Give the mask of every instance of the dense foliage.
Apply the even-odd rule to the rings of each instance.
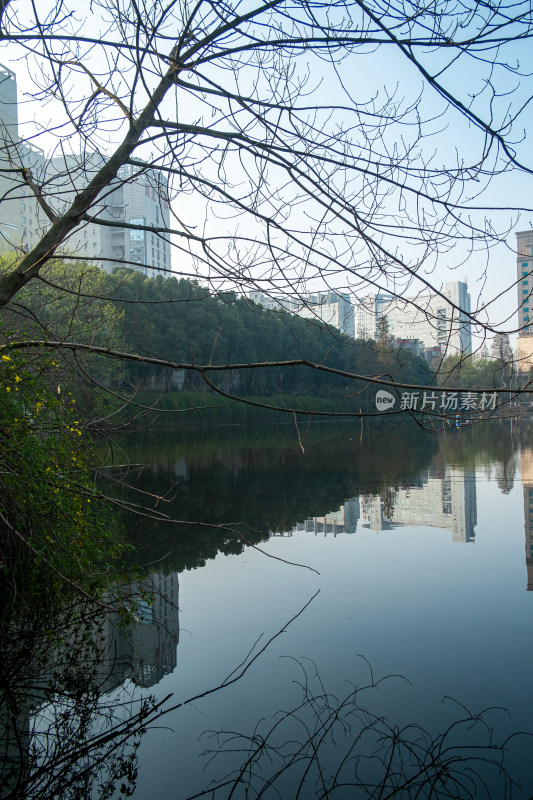
[[[389,343],[350,339],[333,328],[283,312],[267,310],[232,292],[213,295],[196,282],[177,278],[147,278],[138,272],[119,270],[111,275],[83,264],[67,271],[57,262],[43,273],[43,277],[19,293],[16,304],[6,312],[10,326],[18,336],[90,343],[148,357],[156,357],[178,363],[228,365],[228,369],[209,376],[216,387],[232,395],[243,397],[299,396],[306,398],[329,398],[339,408],[354,411],[369,408],[375,391],[368,391],[366,382],[341,377],[304,366],[236,369],[232,365],[283,361],[301,358],[351,373],[370,377],[383,375],[408,383],[427,383],[428,365],[408,351],[395,349]],[[61,363],[76,376],[77,392],[83,391],[83,381],[94,388],[98,384],[118,391],[148,389],[159,391],[212,392],[201,375],[192,369],[186,370],[180,381],[174,369],[87,355],[75,356],[64,354]],[[93,402],[87,394],[84,405]]]
[[[107,582],[101,573],[108,570],[112,555],[116,554],[117,545],[106,523],[106,518],[88,466],[90,449],[72,395],[58,383],[53,393],[49,386],[59,369],[57,361],[40,357],[37,362],[24,361],[14,353],[8,356],[4,351],[0,363],[0,553],[2,619],[11,613],[22,615],[38,596],[55,605],[74,592],[94,596],[99,595]]]
[[[448,356],[438,365],[438,373],[439,385],[446,389],[464,389],[495,388],[499,389],[510,386],[513,376],[512,369],[513,365],[512,356],[506,360],[495,358],[475,358],[471,356],[465,358],[458,355]]]

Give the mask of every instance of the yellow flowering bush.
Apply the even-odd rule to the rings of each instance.
[[[0,385],[5,388],[0,394],[0,571],[0,605],[6,612],[14,596],[13,583],[19,579],[26,589],[39,592],[46,580],[48,597],[51,585],[57,598],[77,587],[96,596],[102,589],[101,572],[106,570],[119,549],[107,530],[105,508],[98,495],[88,463],[90,458],[90,442],[78,420],[73,421],[73,399],[49,390],[46,372],[54,366],[45,358],[38,366],[24,364],[23,358],[15,351],[10,354],[3,351],[0,360]]]

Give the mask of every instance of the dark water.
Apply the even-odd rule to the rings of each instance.
[[[192,524],[119,515],[133,546],[130,567],[141,564],[144,576],[120,590],[128,600],[131,616],[118,627],[112,613],[96,623],[96,648],[74,647],[72,632],[42,671],[40,689],[19,705],[17,721],[4,714],[13,763],[22,748],[33,754],[22,767],[24,791],[18,795],[13,778],[4,796],[119,797],[121,786],[138,798],[188,798],[242,772],[233,796],[231,783],[214,796],[351,797],[473,797],[472,766],[484,776],[477,796],[505,797],[505,776],[485,763],[502,755],[491,747],[516,731],[532,731],[533,617],[533,554],[533,439],[527,427],[505,422],[433,435],[405,425],[388,431],[344,425],[300,426],[303,454],[294,428],[254,428],[131,437],[113,447],[113,477],[129,484],[128,498],[151,505],[158,514]],[[505,758],[512,777],[523,781],[522,798],[533,794],[533,768],[528,765],[533,740],[521,737],[509,741]],[[72,745],[71,770],[76,776],[52,791],[46,781],[68,746]],[[79,688],[77,694],[48,679],[72,653],[71,679]],[[117,733],[94,746],[94,737],[114,728]],[[117,787],[100,788],[115,771]],[[435,779],[432,767],[445,776],[446,785]],[[153,698],[139,716],[141,698]],[[432,737],[450,733],[432,749]],[[488,708],[482,722],[473,716]],[[164,701],[151,718],[153,703]]]

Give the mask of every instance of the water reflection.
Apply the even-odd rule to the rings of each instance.
[[[360,517],[360,502],[358,497],[346,501],[338,510],[329,512],[322,516],[305,520],[305,522],[297,525],[293,530],[294,532],[303,530],[307,532],[320,533],[337,535],[343,533],[347,533],[352,534],[356,532],[358,521]]]
[[[347,500],[339,509],[308,519],[294,527],[290,533],[301,531],[337,535],[343,533],[356,533],[358,522],[361,526],[376,532],[407,526],[433,527],[451,530],[453,542],[473,542],[475,538],[475,527],[477,523],[476,483],[474,469],[447,466],[442,476],[431,470],[414,480],[410,485],[387,489],[381,495],[365,494]]]
[[[309,429],[303,455],[295,449],[290,427],[266,436],[263,431],[221,433],[219,437],[192,441],[185,435],[132,442],[131,459],[146,464],[140,472],[126,475],[133,497],[137,487],[165,500],[165,511],[170,518],[187,521],[187,528],[172,528],[166,523],[153,522],[149,539],[145,534],[144,524],[128,524],[128,537],[136,548],[136,556],[151,562],[166,554],[165,569],[179,571],[200,566],[219,553],[238,554],[248,543],[259,544],[273,536],[289,536],[301,530],[323,534],[355,533],[359,526],[376,532],[404,527],[432,527],[450,531],[453,542],[475,542],[477,518],[476,470],[487,474],[505,495],[512,490],[519,446],[515,429],[505,421],[490,428],[482,425],[450,432],[447,436],[431,436],[415,427],[355,436],[351,426]],[[203,527],[190,529],[194,520],[203,523]],[[220,532],[220,523],[235,531]]]
[[[533,591],[533,448],[525,446],[521,450],[520,456],[524,503],[525,550],[527,575],[527,591]]]
[[[417,482],[410,486],[398,488],[390,499],[380,496],[366,495],[361,499],[362,517],[363,524],[372,530],[377,531],[405,526],[420,526],[441,528],[451,530],[453,542],[473,542],[475,538],[475,526],[477,522],[476,486],[474,469],[447,466],[442,475],[431,469],[425,474],[419,476]]]
[[[0,798],[63,797],[62,781],[81,788],[79,797],[88,797],[102,770],[108,775],[125,774],[124,780],[134,782],[135,748],[155,706],[139,706],[138,696],[178,669],[180,572],[200,568],[221,554],[241,554],[247,542],[260,543],[280,534],[311,533],[307,540],[313,542],[346,534],[345,543],[356,546],[365,537],[352,534],[419,527],[449,530],[453,542],[475,542],[478,522],[476,475],[493,475],[502,494],[511,492],[518,446],[505,424],[485,430],[481,426],[439,439],[414,429],[360,437],[349,427],[310,429],[303,454],[296,452],[291,430],[223,434],[209,437],[180,435],[132,441],[128,459],[145,467],[114,472],[124,480],[124,493],[138,501],[137,488],[154,497],[154,508],[164,507],[167,517],[205,525],[178,525],[124,516],[121,523],[134,549],[129,567],[156,561],[159,570],[109,590],[106,599],[115,603],[115,610],[105,615],[78,609],[51,622],[36,618],[26,628],[7,622],[3,628],[2,703],[0,714]],[[521,457],[526,539],[527,589],[533,590],[533,445],[522,442]],[[128,752],[114,749],[112,731],[133,745]],[[480,548],[453,548],[456,564]],[[339,588],[343,584],[340,565],[337,569]],[[106,742],[99,738],[102,729],[109,733]],[[338,539],[334,550],[343,550],[343,540]],[[293,546],[294,540],[269,543]],[[349,575],[344,584],[358,585]],[[436,613],[447,604],[440,602]]]
[[[111,691],[128,678],[137,686],[146,688],[154,686],[166,675],[171,673],[177,666],[177,647],[179,640],[179,576],[177,572],[163,573],[149,573],[142,582],[133,582],[121,585],[120,590],[109,594],[107,598],[119,603],[121,612],[108,613],[100,624],[96,644],[100,652],[97,684],[101,692]]]
[[[134,783],[136,750],[140,736],[154,710],[153,700],[134,691],[136,686],[146,690],[176,669],[179,638],[179,573],[154,572],[139,580],[111,587],[102,599],[109,609],[105,614],[99,606],[88,603],[82,608],[64,609],[57,619],[33,619],[30,631],[16,630],[6,623],[1,630],[2,676],[0,714],[0,798],[12,800],[58,797],[89,797],[92,786],[100,786],[96,796],[106,797],[118,780],[126,781],[125,786]]]

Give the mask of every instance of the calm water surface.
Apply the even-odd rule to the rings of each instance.
[[[127,536],[135,546],[134,561],[146,565],[134,622],[125,630],[106,629],[104,641],[110,660],[102,665],[101,694],[109,701],[150,694],[172,706],[220,685],[275,634],[279,633],[237,682],[161,716],[160,723],[142,736],[137,754],[138,774],[134,796],[140,800],[186,798],[209,787],[244,762],[246,740],[226,738],[223,732],[264,735],[276,720],[280,726],[278,741],[303,741],[302,727],[281,714],[301,702],[303,682],[315,696],[327,691],[339,698],[384,676],[393,676],[356,698],[372,715],[387,717],[393,725],[419,724],[435,735],[463,716],[497,706],[507,709],[486,714],[498,740],[517,730],[532,731],[533,617],[533,431],[509,422],[433,435],[405,425],[387,432],[344,425],[322,425],[300,431],[306,452],[301,454],[294,429],[246,428],[218,432],[132,436],[114,453],[115,462],[146,466],[117,470],[129,484],[164,499],[151,501],[168,516],[205,525],[181,525],[128,518]],[[533,767],[527,766],[533,746],[527,738],[510,746],[509,767],[524,783],[523,798],[533,794]],[[347,730],[334,749],[325,745],[322,770],[331,772],[352,740]],[[275,758],[256,769],[249,796],[256,797],[277,768]],[[280,784],[283,797],[296,797],[297,785],[288,772]],[[368,796],[339,790],[334,797]],[[452,796],[469,797],[466,788]],[[465,747],[470,734],[460,731]]]

